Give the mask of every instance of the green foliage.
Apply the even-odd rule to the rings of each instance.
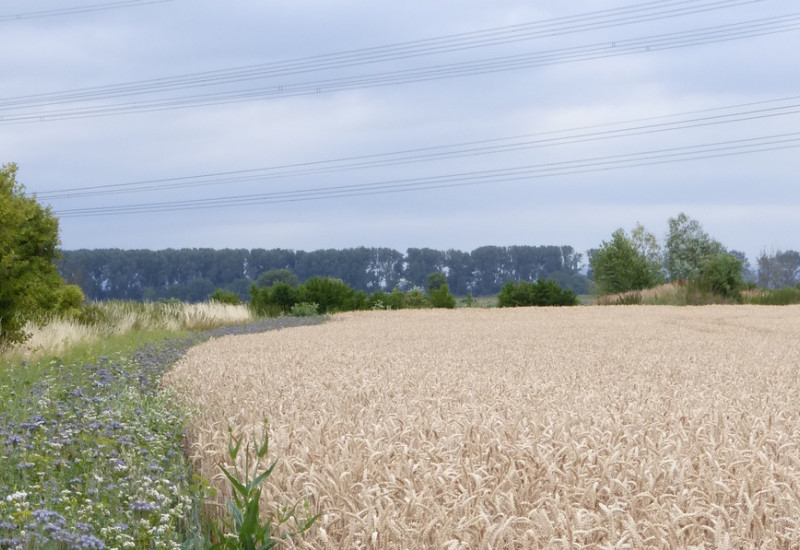
[[[315,303],[304,302],[292,305],[290,312],[291,315],[297,317],[311,317],[319,315],[319,305]]]
[[[256,285],[252,285],[250,291],[250,305],[256,315],[272,317],[282,314],[287,314],[295,304],[299,302],[301,292],[300,288],[294,288],[284,282],[276,282],[271,287],[265,288],[260,288]]]
[[[454,309],[456,306],[456,301],[454,296],[450,293],[448,283],[444,283],[437,289],[429,291],[430,297],[430,303],[433,308],[441,308]]]
[[[442,286],[447,285],[447,279],[445,274],[437,271],[429,274],[427,280],[427,290],[430,295],[434,291],[440,289]]]
[[[405,293],[404,303],[406,308],[417,309],[430,307],[430,299],[419,287],[415,287]]]
[[[637,223],[631,233],[630,239],[633,244],[635,249],[643,256],[644,256],[650,265],[655,267],[660,273],[664,258],[662,250],[655,235],[647,230],[642,224]]]
[[[504,284],[498,296],[498,307],[551,306],[573,306],[578,304],[577,298],[571,290],[562,288],[554,280],[540,280],[536,282],[521,281],[517,283],[511,280]]]
[[[421,308],[435,307],[444,308],[456,308],[456,300],[446,282],[433,289],[429,296],[417,287],[405,293],[398,286],[390,293],[380,290],[374,292],[369,295],[362,291],[356,291],[341,280],[322,277],[314,277],[294,289],[284,282],[277,282],[267,288],[262,288],[252,285],[250,291],[250,306],[256,315],[263,316],[295,315],[295,306],[305,303],[314,304],[317,309],[313,315],[358,310]]]
[[[189,302],[202,302],[217,288],[233,292],[244,301],[250,301],[249,288],[252,283],[261,288],[268,288],[278,281],[294,287],[314,276],[339,278],[356,290],[370,292],[380,289],[388,292],[406,280],[409,288],[416,286],[427,290],[427,276],[434,271],[446,272],[451,292],[464,297],[469,290],[476,297],[496,295],[506,280],[536,280],[542,278],[557,278],[560,284],[580,294],[588,281],[579,271],[581,256],[571,246],[539,246],[481,247],[470,252],[456,250],[408,249],[407,256],[393,249],[363,247],[340,250],[295,251],[282,249],[199,249],[133,250],[105,249],[64,251],[58,265],[65,279],[81,286],[90,301],[120,300],[153,301],[174,297]]]
[[[355,297],[355,291],[340,279],[335,279],[324,277],[312,277],[299,288],[299,295],[298,302],[311,302],[319,304],[319,312],[321,314],[352,310]]]
[[[389,295],[388,293],[386,305],[390,307],[388,308],[398,310],[407,307],[406,302],[406,293],[395,287]]]
[[[53,313],[65,318],[78,319],[82,316],[85,308],[86,308],[84,295],[81,289],[76,285],[61,285],[54,294],[54,308]]]
[[[669,231],[666,243],[666,252],[665,265],[671,281],[685,280],[695,278],[699,275],[704,262],[707,257],[718,254],[723,251],[722,244],[710,238],[708,234],[704,232],[700,223],[690,218],[685,213],[680,213],[677,217],[669,219]]]
[[[394,299],[392,294],[379,290],[369,295],[366,309],[373,310],[382,310],[399,309],[403,306],[400,303],[400,307],[392,307]]]
[[[264,272],[256,279],[255,284],[259,287],[269,287],[279,282],[287,285],[291,287],[297,287],[300,282],[295,273],[289,269],[284,268],[280,269],[274,269]]]
[[[657,285],[662,281],[661,267],[648,258],[646,252],[638,250],[635,242],[626,235],[623,229],[619,229],[613,233],[611,242],[603,242],[600,248],[593,253],[590,258],[590,267],[599,293],[604,294],[620,293],[632,290],[640,290]]]
[[[240,303],[239,297],[232,292],[219,288],[213,292],[209,298],[210,301],[214,301],[222,304],[237,305]]]
[[[297,289],[285,282],[275,282],[269,290],[270,298],[272,303],[280,308],[284,312],[289,310],[297,303],[299,298]]]
[[[390,294],[380,290],[370,294],[367,304],[366,309],[379,310],[377,309],[395,310],[399,310],[407,307],[406,300],[406,293],[396,287]]]
[[[758,259],[758,282],[761,287],[776,289],[794,286],[800,279],[800,252],[792,250],[783,251],[779,250],[770,254],[762,252]]]
[[[23,328],[28,321],[58,306],[58,296],[64,283],[53,262],[58,256],[58,221],[49,208],[43,208],[35,199],[25,195],[23,186],[16,182],[16,164],[0,166],[0,346],[23,341],[27,338]],[[73,291],[67,291],[67,296]]]
[[[727,299],[739,301],[741,297],[741,291],[744,285],[742,277],[742,261],[724,251],[704,258],[700,268],[698,278],[700,284],[704,285],[712,292],[720,295]]]
[[[220,541],[212,546],[211,550],[223,549],[232,550],[268,550],[283,540],[292,538],[307,531],[320,516],[316,515],[301,520],[296,517],[297,504],[280,510],[276,513],[271,513],[263,521],[260,516],[261,484],[270,476],[278,461],[273,461],[269,467],[263,468],[261,463],[268,453],[269,447],[268,425],[265,420],[262,441],[254,435],[252,441],[246,445],[244,469],[240,471],[236,461],[242,446],[242,437],[236,438],[229,427],[228,453],[234,467],[232,472],[220,464],[219,467],[233,488],[233,498],[226,501],[230,518],[223,521],[223,528],[213,527],[214,536]],[[294,529],[286,533],[278,534],[279,528],[290,521],[295,525]]]
[[[800,304],[800,285],[791,287],[784,287],[777,289],[764,289],[745,298],[745,302],[755,305],[772,305],[774,306]]]

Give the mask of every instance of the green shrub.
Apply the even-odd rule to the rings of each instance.
[[[239,305],[240,301],[238,296],[232,292],[224,290],[225,289],[218,288],[209,297],[210,301],[214,301],[223,304],[235,305]]]
[[[300,301],[300,289],[291,287],[290,285],[284,282],[276,282],[270,287],[259,287],[256,285],[251,285],[250,292],[250,305],[253,311],[258,315],[272,317],[289,313],[292,307]]]
[[[601,247],[590,256],[590,266],[596,287],[601,294],[614,294],[634,290],[640,290],[658,285],[663,281],[660,264],[655,260],[648,257],[647,253],[639,248],[632,238],[627,236],[621,228],[613,233],[611,242],[602,242]]]
[[[288,311],[299,301],[298,290],[285,282],[276,282],[269,288],[270,302],[273,305],[279,307],[281,311]]]
[[[299,291],[298,302],[312,302],[319,305],[319,313],[325,314],[340,311],[346,311],[354,309],[356,294],[354,290],[340,279],[316,276],[311,278],[299,287]]]
[[[280,269],[274,269],[261,273],[255,281],[256,286],[263,288],[270,287],[277,283],[285,283],[293,288],[299,286],[299,280],[292,270],[284,268]]]
[[[742,261],[723,251],[705,258],[701,264],[698,282],[708,290],[725,298],[737,301],[741,301],[741,291],[744,286],[744,281],[742,277]]]
[[[304,302],[293,305],[290,311],[290,315],[297,317],[311,317],[319,315],[319,305],[315,303]]]
[[[386,305],[391,309],[397,310],[402,309],[406,307],[406,294],[398,288],[395,288],[391,293],[386,295]]]
[[[445,274],[437,271],[429,274],[428,279],[427,290],[430,296],[435,291],[440,289],[443,286],[447,285],[447,279]]]
[[[369,295],[367,303],[367,309],[374,310],[385,310],[392,309],[390,302],[390,295],[385,292],[381,290],[378,290]]]
[[[24,330],[25,323],[52,312],[58,304],[58,295],[64,284],[53,261],[58,257],[58,221],[50,209],[39,204],[34,197],[26,197],[24,186],[16,182],[16,164],[0,165],[0,347],[23,341],[28,337]]]
[[[430,291],[430,303],[433,308],[443,308],[452,309],[456,307],[456,301],[454,295],[450,293],[449,286],[445,283],[438,288]]]
[[[430,307],[430,300],[419,287],[415,287],[405,294],[404,302],[406,308],[417,309]]]
[[[571,290],[562,288],[553,280],[540,280],[534,283],[525,281],[518,282],[510,281],[504,284],[498,296],[498,307],[551,306],[571,306],[579,304],[577,298]]]
[[[250,307],[255,314],[261,316],[276,316],[280,313],[280,309],[271,303],[270,288],[260,288],[255,285],[251,285],[250,292]]]

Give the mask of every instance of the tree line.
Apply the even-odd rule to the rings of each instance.
[[[699,288],[730,299],[739,299],[741,291],[748,286],[753,288],[776,289],[800,285],[800,253],[791,250],[768,253],[763,250],[758,258],[756,270],[752,268],[744,253],[729,249],[704,231],[700,222],[682,213],[668,220],[668,231],[663,247],[655,236],[639,223],[629,234],[621,228],[612,233],[611,240],[602,242],[600,247],[588,251],[590,273],[594,287],[599,294],[614,294],[651,288],[668,281],[681,284],[691,283]]]
[[[153,301],[173,298],[185,301],[203,301],[217,289],[223,289],[249,300],[251,286],[265,273],[277,270],[290,270],[302,283],[316,276],[339,279],[355,290],[370,293],[380,290],[427,288],[430,273],[444,273],[451,292],[457,295],[485,296],[498,294],[505,283],[550,279],[580,295],[589,292],[589,279],[580,272],[582,255],[569,246],[522,246],[483,246],[468,252],[453,249],[409,248],[405,253],[389,248],[363,247],[309,251],[282,249],[211,249],[207,248],[151,250],[87,249],[64,251],[57,265],[66,282],[80,286],[90,301],[111,299]]]

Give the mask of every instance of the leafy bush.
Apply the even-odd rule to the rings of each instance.
[[[625,233],[621,228],[613,233],[611,242],[603,242],[600,249],[591,254],[590,267],[599,292],[603,294],[612,294],[624,292],[631,290],[640,290],[660,284],[663,278],[660,266],[652,260],[642,251],[637,249],[636,244]]]
[[[392,292],[386,295],[386,304],[388,308],[396,310],[402,309],[406,307],[406,295],[403,291],[396,287]]]
[[[430,295],[435,291],[440,289],[442,286],[447,285],[447,279],[445,274],[437,271],[429,274],[428,279],[427,290]]]
[[[725,252],[721,252],[707,257],[702,261],[698,278],[698,282],[713,293],[718,294],[727,299],[732,299],[737,301],[741,300],[741,291],[744,286],[744,281],[742,277],[742,261]]]
[[[277,283],[284,283],[293,288],[299,286],[299,280],[292,270],[283,268],[284,269],[275,269],[264,272],[256,279],[255,284],[261,288],[270,287]]]
[[[441,308],[454,309],[456,306],[456,301],[454,296],[449,292],[449,286],[445,283],[438,288],[430,291],[430,303],[433,308]]]
[[[430,300],[420,288],[416,287],[405,293],[404,302],[406,308],[418,309],[430,307]]]
[[[386,310],[393,309],[391,306],[391,298],[389,294],[381,290],[371,293],[367,301],[367,309],[374,310]]]
[[[225,289],[218,288],[209,297],[210,301],[214,301],[222,304],[239,305],[240,301],[238,296],[232,292],[224,290]]]
[[[42,207],[34,198],[25,196],[24,187],[16,182],[16,164],[0,166],[0,346],[24,341],[27,336],[23,328],[27,322],[58,305],[57,296],[64,284],[53,262],[58,255],[58,221],[49,208]]]
[[[297,317],[310,317],[314,316],[319,315],[319,305],[315,303],[304,302],[293,305],[290,311],[291,315]]]
[[[554,280],[540,280],[534,283],[523,281],[517,283],[510,281],[504,284],[498,297],[498,307],[543,306],[571,306],[579,304],[577,298],[571,290],[561,288]]]
[[[340,279],[336,279],[325,277],[313,277],[299,287],[298,298],[297,302],[312,302],[319,305],[319,313],[323,314],[341,311],[346,311],[354,309],[354,301],[356,294],[354,290]]]
[[[284,282],[276,282],[270,287],[260,287],[252,285],[250,291],[250,305],[253,311],[258,315],[272,317],[289,313],[292,307],[300,301],[300,289],[291,287],[290,285]]]

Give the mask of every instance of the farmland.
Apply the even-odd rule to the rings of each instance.
[[[219,338],[191,349],[164,379],[192,409],[189,453],[203,474],[219,487],[218,504],[228,492],[217,466],[226,456],[229,426],[248,432],[270,419],[271,455],[279,463],[264,485],[264,507],[307,501],[309,513],[322,514],[312,530],[292,544],[309,548],[800,548],[800,347],[800,307],[712,306],[689,308],[615,307],[432,310],[363,312],[335,315],[329,323],[270,333]]]

